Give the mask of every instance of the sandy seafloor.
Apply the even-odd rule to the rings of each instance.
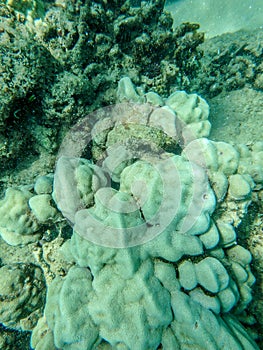
[[[174,26],[186,21],[196,22],[200,24],[200,29],[204,31],[207,39],[217,37],[217,42],[230,39],[222,35],[226,33],[233,33],[244,30],[248,33],[253,29],[262,34],[263,28],[263,4],[262,0],[246,0],[242,1],[236,0],[224,0],[220,1],[212,0],[172,0],[167,2],[166,8],[171,12],[174,20]],[[207,99],[211,108],[210,115],[210,120],[212,124],[212,130],[209,138],[216,141],[221,141],[237,143],[248,143],[263,140],[263,96],[262,92],[247,88],[234,91],[223,93],[211,99]],[[209,40],[204,46],[209,47]]]
[[[244,87],[241,89],[222,92],[214,97],[206,98],[210,106],[210,115],[209,119],[212,125],[211,133],[209,139],[217,141],[223,141],[231,143],[241,143],[249,145],[254,142],[263,140],[263,92],[249,87]],[[252,217],[251,229],[246,238],[246,241],[253,256],[253,261],[252,268],[257,278],[254,299],[250,307],[259,315],[263,315],[263,302],[262,298],[263,282],[263,225],[262,218],[263,214],[262,212]],[[216,25],[211,19],[207,18],[207,7],[204,25],[209,37],[219,36],[229,29],[232,33],[243,27],[250,28],[253,26],[258,27],[259,32],[263,30],[259,25],[262,18],[262,6],[260,10],[246,18],[246,25],[242,24],[243,17],[240,8],[235,13],[235,17],[230,24],[231,14],[226,12],[226,8],[220,14],[220,20]],[[1,261],[3,265],[16,262],[30,262],[37,260],[40,262],[39,252],[35,245],[30,244],[24,247],[12,247],[0,240]],[[5,349],[11,349],[22,350],[30,349],[29,344],[30,333],[22,333],[2,328],[0,328],[0,347],[2,350],[1,344],[5,344]],[[56,248],[60,247],[61,241],[57,239],[47,246],[44,254],[49,256],[51,262],[53,257],[57,263],[50,267],[55,274],[61,267],[60,263],[61,259]],[[186,8],[189,8],[189,3],[193,6],[194,1],[184,0],[178,1],[178,9],[175,11],[176,2],[172,4],[170,2],[167,8],[180,18],[185,19],[178,15],[179,11],[188,15],[184,12]],[[35,162],[28,168],[17,174],[14,178],[18,182],[25,179],[31,173],[37,171],[39,162]],[[199,15],[195,13],[192,20],[202,19],[202,11]],[[262,0],[251,2],[255,6],[261,5]],[[206,2],[210,7],[212,2]],[[235,0],[233,4],[239,5]],[[198,6],[198,0],[194,3]],[[226,15],[225,20],[221,17]],[[259,345],[263,346],[262,340]],[[192,7],[190,11],[194,11]],[[247,21],[251,21],[252,25]]]
[[[234,32],[241,29],[247,29],[262,28],[263,4],[261,0],[223,0],[219,1],[213,0],[166,0],[166,8],[173,14],[174,26],[186,21],[196,22],[201,25],[202,30],[206,32],[207,37],[214,37],[214,36],[229,32]]]

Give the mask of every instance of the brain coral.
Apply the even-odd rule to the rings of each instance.
[[[167,349],[258,349],[257,345],[238,320],[251,298],[251,287],[256,280],[250,270],[251,253],[238,244],[234,225],[222,215],[218,215],[216,206],[219,183],[223,184],[220,200],[227,196],[228,182],[232,188],[229,195],[232,199],[235,192],[233,176],[238,176],[239,150],[225,143],[211,143],[206,138],[209,133],[207,128],[199,128],[205,121],[208,126],[208,105],[197,95],[176,94],[164,101],[160,96],[138,95],[130,81],[126,78],[120,82],[118,95],[122,97],[122,103],[99,112],[80,122],[66,138],[61,148],[55,173],[53,197],[62,213],[70,222],[74,230],[72,237],[63,244],[62,250],[67,260],[74,264],[65,277],[56,277],[48,289],[45,316],[33,332],[32,345],[38,350],[45,342],[45,333],[47,346],[64,349]],[[242,173],[245,191],[237,199],[244,211],[249,203],[254,181],[250,175]],[[133,103],[131,96],[137,101],[150,99],[159,105]],[[89,155],[90,159],[85,159],[84,155]],[[193,130],[192,134],[184,131]],[[96,166],[91,160],[96,160]]]

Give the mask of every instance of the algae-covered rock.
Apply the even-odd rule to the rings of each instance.
[[[29,21],[33,21],[33,20],[44,16],[44,3],[40,0],[7,0],[6,3],[9,6],[13,8],[17,11],[25,15],[25,16]]]
[[[0,267],[0,292],[1,296],[0,307],[0,321],[7,327],[17,329],[21,329],[21,325],[20,321],[29,316],[35,310],[43,307],[44,298],[45,298],[44,280],[42,272],[39,267],[29,264],[13,264]]]
[[[232,103],[232,96],[239,92],[244,87],[251,87],[251,91],[256,93],[256,90],[262,91],[262,70],[263,68],[262,61],[257,59],[261,54],[261,49],[257,43],[261,41],[263,37],[262,32],[258,29],[252,30],[239,30],[232,33],[225,33],[205,41],[202,47],[205,53],[203,59],[199,60],[200,68],[192,82],[190,89],[192,91],[198,91],[203,94],[206,98],[216,96],[222,92],[226,92],[227,99],[233,107],[233,111],[239,113],[235,105],[237,102]],[[247,99],[242,91],[242,104],[241,109],[243,109],[243,104],[247,107]],[[219,118],[219,123],[221,123],[222,114]],[[222,104],[222,96],[219,103]]]
[[[0,44],[0,84],[1,88],[0,95],[0,148],[1,152],[0,156],[1,170],[2,171],[17,165],[17,160],[22,156],[23,152],[27,153],[37,148],[36,145],[32,145],[32,134],[34,134],[33,128],[31,123],[34,123],[32,118],[40,108],[40,96],[47,83],[50,78],[50,73],[54,70],[55,66],[54,60],[46,48],[36,41],[33,35],[23,22],[23,18],[17,16],[11,8],[1,4],[0,11],[1,27]],[[20,1],[21,6],[26,3],[28,1]]]
[[[76,1],[70,1],[66,0],[63,6],[58,7],[50,6],[43,21],[43,25],[37,26],[37,33],[43,43],[57,60],[69,71],[69,66],[75,74],[79,74],[79,69],[84,69],[91,80],[91,85],[95,90],[103,86],[107,89],[114,84],[109,77],[116,82],[124,75],[128,75],[137,83],[141,82],[149,86],[155,86],[156,90],[164,92],[170,83],[174,85],[179,83],[185,75],[192,76],[197,68],[201,54],[196,47],[204,40],[203,33],[197,33],[198,25],[189,23],[183,25],[174,32],[172,26],[172,19],[170,13],[164,10],[164,0],[147,3],[147,6],[139,2],[118,1],[103,3],[92,1],[87,5],[86,3],[80,4]],[[186,48],[192,46],[191,52]],[[107,64],[110,58],[111,65]]]
[[[203,33],[197,31],[198,25],[189,23],[181,26],[177,31],[173,31],[171,15],[164,10],[164,0],[159,0],[145,5],[136,2],[118,1],[102,3],[95,1],[81,3],[67,0],[63,3],[45,2],[38,0],[15,1],[9,0],[3,3],[0,10],[1,24],[0,52],[1,60],[0,64],[2,72],[0,82],[2,87],[0,97],[0,138],[1,164],[3,172],[10,172],[17,167],[22,168],[43,155],[50,157],[58,147],[59,143],[72,124],[90,112],[102,106],[114,104],[116,94],[115,89],[119,79],[124,76],[129,76],[133,82],[144,86],[147,93],[150,89],[169,94],[176,86],[189,85],[189,77],[195,74],[201,54],[197,48],[204,39]],[[153,98],[152,91],[148,97],[149,101],[159,104],[161,98]],[[52,171],[53,163],[50,162],[48,171]],[[23,154],[29,155],[25,161]]]

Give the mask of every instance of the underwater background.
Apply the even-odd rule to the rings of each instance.
[[[248,0],[240,2],[236,0],[226,1],[225,0],[218,2],[211,0],[179,0],[175,1],[166,1],[166,8],[172,13],[174,21],[174,26],[181,24],[179,23],[190,21],[199,23],[202,29],[206,33],[206,37],[208,38],[230,32],[232,33],[242,29],[262,29],[262,2],[259,0]]]
[[[86,0],[0,0],[0,288],[0,349],[166,349],[223,349],[222,337],[228,337],[234,349],[263,349],[263,299],[263,220],[263,5],[261,0],[236,1],[194,0],[162,1]],[[206,138],[205,147],[209,148],[205,169],[202,179],[216,196],[202,213],[208,217],[209,227],[202,228],[176,257],[169,255],[163,242],[145,248],[129,247],[123,256],[110,250],[91,246],[72,229],[72,221],[64,212],[64,200],[70,208],[72,198],[66,198],[67,187],[53,185],[57,175],[56,161],[71,129],[77,145],[84,132],[92,133],[92,128],[77,124],[97,110],[123,102],[146,103],[172,111],[179,121],[166,128],[154,121],[165,135],[141,127],[127,131],[110,124],[111,134],[90,144],[85,151],[92,163],[99,162],[106,151],[111,163],[117,162],[119,155],[108,151],[111,142],[132,140],[132,148],[144,139],[151,150],[157,145],[183,159],[181,166],[187,168],[185,155],[189,149],[190,164],[196,154],[187,143]],[[71,176],[83,200],[80,207],[98,206],[96,197],[88,198],[87,187],[94,194],[105,181],[100,171],[83,162],[80,168],[65,163],[65,183],[70,186],[66,178]],[[138,173],[145,175],[154,190],[149,192],[153,202],[160,198],[149,169],[139,168]],[[115,173],[111,180],[115,191],[127,187],[130,179],[121,181]],[[186,176],[183,182],[189,190],[197,184]],[[182,315],[176,314],[176,297],[181,298]],[[218,325],[218,333],[210,329],[204,318]],[[94,213],[110,223],[109,214],[103,211]],[[130,310],[123,300],[130,300],[139,307]],[[206,273],[217,286],[214,290],[205,278]],[[132,289],[135,284],[144,291],[140,296]],[[91,186],[81,182],[91,174]],[[146,220],[145,210],[140,208],[140,220]],[[165,273],[175,282],[173,286],[164,278]],[[189,320],[189,325],[176,326],[184,319]],[[136,178],[136,168],[129,168],[130,174]],[[121,300],[118,308],[112,305],[112,300]],[[191,316],[201,318],[200,324],[191,320]],[[83,268],[92,272],[88,277],[83,274]],[[133,321],[132,314],[144,316]],[[173,296],[173,289],[178,287],[178,296]],[[176,123],[175,140],[171,130]],[[198,238],[210,232],[207,236],[197,243]],[[185,190],[185,200],[192,195]],[[111,299],[106,300],[104,287]],[[143,112],[139,112],[136,120],[142,118]],[[200,329],[196,337],[192,329]],[[187,140],[189,130],[194,136]],[[189,215],[182,209],[182,217]],[[131,338],[138,333],[137,341]],[[161,113],[156,120],[164,118]],[[205,249],[198,250],[201,243]],[[87,290],[81,288],[86,282]]]

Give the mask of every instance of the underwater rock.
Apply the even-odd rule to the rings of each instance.
[[[28,21],[33,22],[35,19],[43,17],[45,12],[44,9],[44,3],[40,0],[25,0],[27,1],[21,0],[7,0],[6,3],[9,6],[15,9],[15,11],[24,15]]]
[[[15,14],[11,7],[1,4],[0,11],[1,24],[0,47],[0,65],[1,69],[0,82],[1,87],[0,96],[0,164],[1,171],[5,171],[17,165],[21,160],[23,154],[35,148],[32,144],[32,130],[29,125],[29,119],[32,121],[34,115],[39,108],[40,94],[39,89],[43,88],[51,78],[49,73],[55,69],[55,62],[48,50],[35,40],[33,34],[25,25],[23,19]],[[44,70],[47,74],[42,74]]]
[[[262,49],[260,43],[263,37],[261,30],[256,29],[252,30],[242,30],[232,33],[226,33],[207,40],[200,46],[204,51],[203,57],[199,60],[200,68],[191,83],[190,91],[197,91],[207,98],[215,97],[222,92],[234,92],[246,87],[252,88],[256,90],[262,91],[262,72],[263,68],[262,61]]]
[[[23,169],[24,158],[23,154],[28,154],[31,162],[36,158],[45,155],[49,157],[58,149],[59,142],[71,125],[94,109],[114,103],[117,83],[121,77],[128,75],[134,82],[143,86],[147,90],[154,90],[160,93],[167,93],[179,86],[186,86],[198,68],[198,62],[202,54],[197,47],[204,41],[204,34],[198,32],[198,24],[183,24],[174,32],[171,15],[164,9],[164,0],[150,2],[146,5],[122,0],[110,2],[93,1],[80,3],[76,0],[68,0],[57,3],[52,2],[44,3],[40,0],[17,1],[7,0],[0,8],[1,25],[0,50],[1,55],[0,64],[3,71],[0,78],[2,89],[0,95],[0,143],[2,172],[13,170],[19,165]],[[54,163],[51,160],[48,171],[52,171]]]
[[[45,285],[43,273],[40,268],[31,264],[13,264],[0,267],[0,292],[1,296],[0,307],[0,320],[2,324],[11,329],[24,329],[23,324],[23,319],[28,318],[36,310],[43,307],[43,304],[45,296]]]

